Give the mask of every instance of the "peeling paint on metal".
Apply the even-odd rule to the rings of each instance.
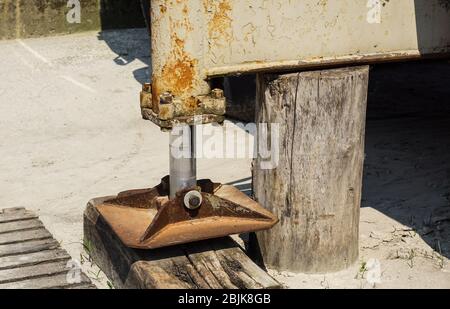
[[[186,41],[195,29],[189,18],[189,10],[188,5],[178,0],[174,3],[173,1],[166,0],[165,3],[159,3],[160,20],[166,19],[168,23],[170,45],[170,49],[163,56],[160,70],[153,77],[153,84],[152,88],[153,100],[158,103],[153,105],[153,109],[156,113],[160,113],[161,119],[169,119],[171,114],[175,114],[190,115],[194,114],[197,108],[197,101],[195,96],[191,95],[199,77],[197,72],[197,68],[199,64],[199,59],[194,58],[190,53],[186,51]],[[175,101],[175,107],[162,109],[159,105],[159,95],[166,91],[170,91],[175,97],[180,99]],[[171,16],[170,11],[175,5],[180,15],[172,14]]]
[[[232,10],[231,1],[229,0],[213,1],[215,0],[204,0],[204,6],[207,13],[211,11],[213,12],[212,17],[208,24],[208,29],[209,39],[211,39],[213,44],[217,44],[222,45],[228,43],[233,39],[232,26],[232,21],[231,14]]]
[[[191,58],[184,50],[184,41],[173,35],[173,48],[171,56],[163,67],[161,77],[164,81],[164,86],[175,95],[181,95],[184,93],[189,91],[193,84],[195,73],[194,67],[198,64],[198,60]]]
[[[450,51],[450,28],[444,26],[450,24],[449,0],[415,1],[411,0],[383,2],[381,24],[372,24],[367,21],[368,8],[367,1],[343,0],[339,1],[317,0],[292,1],[288,0],[152,0],[152,42],[153,86],[152,93],[157,103],[160,92],[170,91],[182,101],[175,109],[175,115],[189,116],[196,112],[199,103],[198,98],[209,94],[208,78],[234,74],[315,68],[330,66],[389,61],[398,61],[421,58],[427,55],[448,55]],[[157,113],[159,104],[153,104],[153,109]]]

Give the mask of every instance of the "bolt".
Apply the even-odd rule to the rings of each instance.
[[[173,95],[169,92],[164,92],[164,93],[160,95],[160,103],[163,104],[171,104],[173,101]]]
[[[190,210],[195,210],[199,208],[201,206],[202,202],[202,196],[200,192],[195,190],[187,193],[186,194],[184,197],[184,206]]]
[[[142,90],[146,92],[151,92],[151,90],[152,84],[150,83],[144,83],[142,87]]]
[[[190,196],[189,202],[190,206],[194,208],[197,208],[200,204],[201,203],[200,198],[196,196],[192,196],[191,198]]]
[[[216,88],[211,91],[211,96],[216,99],[222,99],[224,96],[224,91],[222,89]]]

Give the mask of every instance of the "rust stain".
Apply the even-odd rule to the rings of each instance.
[[[153,98],[153,102],[159,102],[159,95],[165,91],[169,91],[175,96],[183,100],[183,104],[182,108],[184,112],[194,112],[197,106],[195,98],[191,97],[186,98],[186,94],[189,94],[195,85],[196,75],[196,68],[198,64],[198,60],[191,57],[185,50],[185,38],[194,30],[189,21],[188,15],[189,13],[188,8],[185,4],[182,10],[183,15],[181,18],[169,17],[170,33],[171,47],[171,51],[166,60],[164,65],[161,70],[159,76],[155,76],[152,90]],[[154,112],[161,112],[158,104],[154,104]]]
[[[195,67],[199,61],[191,58],[184,50],[184,41],[174,35],[173,40],[173,50],[171,59],[169,59],[162,69],[161,78],[164,82],[165,87],[175,95],[181,96],[180,95],[192,88],[194,79],[196,74]]]
[[[229,0],[223,0],[219,2],[210,0],[204,0],[204,6],[206,11],[209,11],[209,8],[214,8],[214,13],[211,19],[208,24],[208,34],[211,39],[216,41],[216,44],[222,42],[224,43],[232,41],[232,19],[230,16],[231,10],[232,12],[232,7]]]
[[[197,98],[193,96],[188,96],[190,97],[185,98],[183,102],[181,113],[181,114],[175,116],[194,116],[196,113],[199,107],[200,102],[199,102],[198,98]]]
[[[173,50],[176,56],[167,62],[162,69],[161,76],[157,77],[158,82],[154,83],[153,90],[154,95],[153,99],[154,103],[159,101],[159,94],[164,91],[171,91],[176,96],[182,98],[185,93],[189,93],[189,90],[193,88],[196,74],[195,68],[198,61],[190,58],[184,51],[184,41],[175,38],[176,43],[173,44],[177,47]],[[197,105],[194,98],[188,97],[190,98],[185,99],[185,108],[194,111]]]

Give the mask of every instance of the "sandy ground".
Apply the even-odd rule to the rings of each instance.
[[[358,263],[349,269],[335,274],[317,275],[301,275],[271,272],[278,279],[289,287],[308,288],[450,288],[450,267],[448,258],[450,254],[450,213],[449,188],[450,164],[449,156],[450,144],[450,118],[420,119],[368,121],[364,189],[360,226],[360,255]],[[376,276],[376,282],[372,282],[371,277]],[[378,271],[375,266],[378,262]]]
[[[48,228],[74,258],[83,262],[83,267],[99,287],[108,287],[106,277],[87,261],[82,244],[82,215],[87,201],[93,197],[111,195],[124,190],[154,186],[168,171],[168,135],[152,124],[141,119],[138,98],[141,82],[148,79],[149,46],[145,30],[138,29],[47,38],[0,42],[0,155],[0,202],[1,207],[24,207],[37,211]],[[316,288],[371,288],[375,285],[367,281],[374,275],[381,282],[374,287],[389,288],[450,288],[449,243],[450,208],[449,195],[450,162],[449,158],[450,142],[449,118],[444,118],[441,112],[433,113],[434,118],[420,119],[414,114],[400,117],[398,104],[388,104],[395,107],[389,121],[379,120],[389,108],[374,109],[374,119],[368,121],[364,201],[361,213],[361,260],[350,269],[336,274],[312,275],[270,272],[287,287]],[[250,176],[250,159],[199,160],[199,176],[226,183],[244,181],[243,189]],[[384,90],[371,89],[375,99],[387,104]],[[446,63],[446,74],[441,83],[448,88],[450,72]],[[374,86],[383,88],[382,84],[373,82]],[[413,92],[411,98],[421,98]],[[382,70],[373,74],[384,75]],[[440,98],[438,90],[434,95]]]

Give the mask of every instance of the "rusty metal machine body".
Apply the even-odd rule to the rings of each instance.
[[[277,218],[237,189],[206,181],[196,181],[195,140],[192,128],[188,141],[191,156],[180,158],[171,154],[176,147],[173,129],[179,126],[192,126],[209,123],[223,123],[226,110],[226,99],[222,90],[211,87],[211,79],[215,77],[260,72],[308,69],[329,66],[404,60],[439,55],[448,55],[450,51],[450,0],[401,0],[395,1],[373,0],[352,0],[330,1],[304,0],[298,1],[276,0],[151,0],[151,38],[152,82],[144,85],[141,94],[141,108],[143,117],[152,121],[164,130],[171,131],[170,176],[163,179],[162,183],[152,189],[125,192],[97,207],[101,215],[125,244],[133,248],[150,249],[233,234],[268,229],[277,223]]]
[[[145,86],[142,95],[142,113],[144,118],[152,120],[161,127],[168,128],[177,123],[193,123],[192,115],[202,115],[202,123],[221,122],[225,113],[226,99],[211,92],[210,80],[216,77],[249,73],[288,70],[302,70],[322,67],[372,63],[386,61],[401,61],[431,56],[450,55],[450,0],[342,0],[336,1],[300,0],[296,1],[280,0],[151,0],[152,64],[152,83]],[[161,100],[160,96],[168,91],[172,96],[170,100]]]

